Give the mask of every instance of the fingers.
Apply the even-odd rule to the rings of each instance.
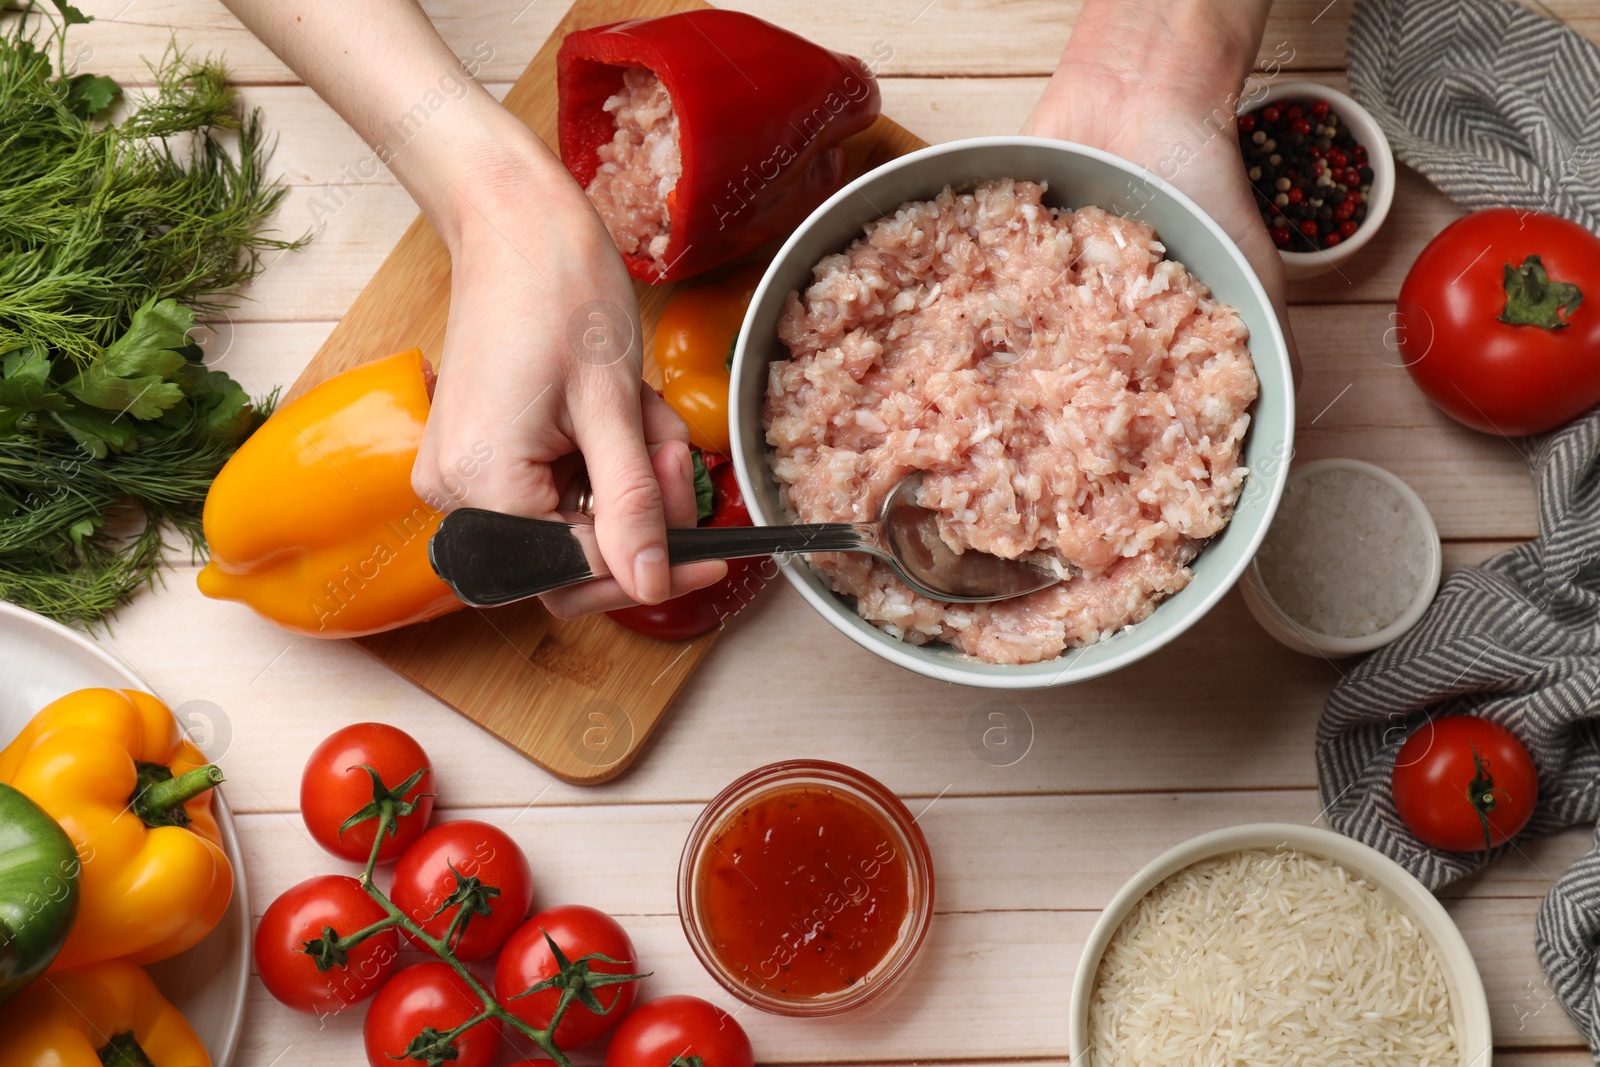
[[[641,413],[646,441],[651,443],[653,467],[662,490],[663,507],[667,526],[692,527],[697,523],[697,507],[687,429],[676,413],[648,385],[641,383]]]
[[[658,603],[671,593],[665,545],[666,510],[662,485],[646,444],[639,394],[632,382],[619,381],[620,375],[595,367],[578,393],[573,418],[577,446],[584,458],[593,492],[597,542],[606,563],[624,591],[636,602]],[[663,464],[669,467],[677,463],[677,451],[669,445],[658,451],[667,454]]]
[[[468,439],[431,431],[425,435],[412,470],[411,486],[421,500],[436,511],[449,511],[464,505],[528,517],[545,517],[556,510],[561,495],[550,465],[519,458],[511,445],[492,443],[486,436]]]
[[[423,501],[440,512],[466,505],[529,517],[545,516],[556,510],[563,481],[549,466],[530,457],[553,458],[571,447],[562,444],[558,423],[559,392],[547,376],[533,375],[505,383],[471,360],[447,361],[441,371],[412,474],[412,488]]]
[[[641,381],[641,412],[646,440],[652,444],[669,441],[689,442],[689,431],[681,417],[648,384]]]
[[[573,619],[591,613],[633,606],[634,602],[614,579],[601,579],[549,593],[540,598],[552,615],[559,619]],[[727,564],[722,561],[705,561],[678,566],[670,569],[670,586],[666,598],[676,597],[719,581],[727,573]]]
[[[662,491],[663,507],[667,525],[673,527],[694,527],[698,519],[698,504],[693,481],[693,469],[690,449],[685,443],[673,441],[658,447],[651,460]]]

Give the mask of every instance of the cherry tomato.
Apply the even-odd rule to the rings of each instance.
[[[1413,732],[1397,754],[1393,776],[1394,801],[1401,818],[1418,838],[1435,848],[1456,852],[1476,852],[1499,846],[1517,834],[1529,821],[1537,799],[1537,777],[1531,757],[1515,736],[1503,726],[1474,716],[1454,715],[1429,722]]]
[[[595,909],[569,904],[538,913],[512,935],[502,950],[495,971],[495,997],[505,1008],[538,1030],[548,1027],[561,992],[553,988],[519,999],[511,998],[557,973],[558,968],[545,940],[546,931],[571,962],[594,952],[621,962],[614,964],[591,962],[590,971],[617,974],[638,973],[636,953],[628,935],[613,918]],[[579,1003],[570,1004],[554,1034],[555,1045],[564,1051],[580,1048],[615,1028],[635,1001],[637,981],[599,987],[594,994],[608,1012],[598,1016]]]
[[[479,959],[499,949],[523,921],[531,904],[533,892],[531,869],[523,852],[507,834],[492,825],[467,819],[437,824],[421,836],[400,858],[395,868],[390,900],[432,936],[440,939],[461,909],[460,903],[439,911],[459,887],[455,872],[499,890],[498,895],[485,899],[489,915],[472,914],[454,947],[455,956],[464,961]]]
[[[345,963],[320,973],[312,956],[301,950],[304,943],[323,938],[326,926],[346,937],[383,919],[386,913],[351,876],[327,875],[308,879],[288,889],[267,908],[256,930],[253,949],[257,971],[269,992],[282,1003],[300,1012],[331,1015],[376,993],[395,971],[399,940],[394,929],[385,929],[347,950]]]
[[[753,1049],[747,1035],[730,1014],[696,996],[665,996],[645,1003],[634,1010],[618,1029],[608,1048],[605,1067],[666,1067],[697,1056],[703,1067],[754,1067]]]
[[[476,992],[447,964],[438,960],[410,966],[393,977],[381,990],[368,1011],[363,1031],[365,1050],[370,1067],[392,1067],[423,1062],[403,1055],[409,1045],[426,1027],[445,1034],[481,1012],[483,1005]],[[498,1052],[501,1024],[498,1019],[489,1018],[471,1028],[452,1042],[457,1056],[445,1061],[453,1067],[488,1067]]]
[[[378,772],[384,786],[396,790],[420,770],[421,777],[404,799],[416,802],[414,812],[398,819],[396,831],[379,847],[379,863],[394,860],[422,834],[433,808],[432,788],[432,774],[426,753],[412,737],[399,729],[382,723],[359,723],[342,728],[325,739],[311,754],[301,780],[301,811],[307,827],[316,843],[336,856],[364,864],[370,856],[377,828],[376,819],[360,823],[340,833],[339,828],[349,817],[373,802],[373,779],[360,767],[369,766]]]
[[[659,640],[679,640],[698,635],[716,628],[750,602],[776,572],[776,567],[769,556],[728,560],[728,571],[724,578],[709,586],[657,604],[618,609],[607,613],[610,618],[636,633]],[[751,520],[731,462],[720,456],[706,456],[713,490],[713,513],[699,524],[704,527],[750,526]]]
[[[1402,285],[1395,316],[1400,352],[1413,379],[1426,396],[1445,413],[1475,430],[1509,436],[1539,433],[1565,424],[1600,400],[1600,238],[1582,226],[1557,216],[1498,207],[1468,215],[1445,228],[1419,255]],[[1521,310],[1537,321],[1506,322]]]

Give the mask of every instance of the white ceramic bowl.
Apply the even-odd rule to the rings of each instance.
[[[1410,486],[1389,471],[1364,461],[1342,458],[1329,458],[1293,467],[1286,484],[1289,488],[1317,473],[1332,470],[1359,471],[1390,486],[1397,492],[1412,514],[1421,536],[1426,539],[1429,556],[1428,573],[1413,602],[1389,625],[1369,635],[1351,637],[1318,633],[1290,618],[1274,600],[1262,577],[1256,560],[1252,559],[1240,587],[1242,596],[1250,613],[1267,632],[1285,646],[1303,654],[1337,658],[1357,655],[1372,651],[1396,640],[1418,622],[1434,599],[1442,576],[1442,544],[1437,529],[1425,504]]]
[[[1447,985],[1461,1052],[1460,1067],[1490,1067],[1492,1044],[1489,1010],[1482,981],[1470,951],[1454,923],[1436,897],[1402,867],[1370,847],[1333,831],[1300,824],[1261,823],[1241,825],[1200,835],[1174,847],[1151,862],[1121,888],[1092,928],[1073,982],[1069,1022],[1070,1061],[1094,1067],[1087,1059],[1089,1010],[1100,960],[1114,933],[1148,891],[1186,867],[1211,857],[1248,849],[1288,849],[1333,860],[1387,892],[1415,922],[1438,959]]]
[[[1367,200],[1368,213],[1353,236],[1330,249],[1307,252],[1279,251],[1289,279],[1305,279],[1332,272],[1340,268],[1370,242],[1385,220],[1391,206],[1395,189],[1396,169],[1391,147],[1381,127],[1371,113],[1347,94],[1312,80],[1274,81],[1260,97],[1251,97],[1247,109],[1251,111],[1276,101],[1326,100],[1368,152],[1368,164],[1375,172]]]
[[[981,662],[943,646],[915,646],[892,637],[863,619],[804,560],[791,560],[782,566],[787,579],[827,621],[852,640],[890,662],[939,680],[995,689],[1031,689],[1066,684],[1102,675],[1145,657],[1183,633],[1217,603],[1239,578],[1260,544],[1282,492],[1285,462],[1292,453],[1294,418],[1293,391],[1283,334],[1265,291],[1236,245],[1204,211],[1154,174],[1107,153],[1065,141],[1017,136],[970,139],[935,146],[895,159],[852,182],[817,209],[784,243],[760,283],[742,326],[733,363],[730,402],[734,462],[745,498],[756,525],[786,522],[770,468],[761,417],[770,362],[789,357],[775,330],[787,293],[808,284],[813,266],[826,255],[842,251],[868,224],[907,201],[933,198],[946,186],[1007,177],[1049,182],[1048,202],[1074,208],[1092,204],[1120,214],[1138,216],[1153,225],[1172,258],[1183,263],[1224,302],[1238,309],[1251,334],[1250,347],[1261,383],[1243,456],[1253,472],[1229,526],[1206,547],[1193,564],[1194,580],[1144,620],[1106,640],[1039,664],[999,665]]]
[[[214,808],[234,879],[233,897],[219,925],[203,941],[184,953],[145,968],[166,997],[184,1014],[211,1055],[213,1067],[230,1067],[241,1033],[250,965],[250,913],[245,870],[230,810],[220,788],[213,791]],[[0,689],[0,746],[10,742],[42,706],[67,693],[85,687],[130,688],[149,691],[151,687],[127,666],[80,633],[9,603],[0,602],[0,677],[6,681]]]

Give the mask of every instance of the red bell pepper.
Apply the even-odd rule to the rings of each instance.
[[[557,56],[560,152],[567,169],[586,188],[599,168],[598,149],[613,137],[617,125],[604,102],[622,89],[625,68],[638,66],[654,73],[666,89],[678,121],[681,174],[666,200],[669,235],[662,273],[647,256],[624,256],[632,276],[658,284],[685,278],[730,261],[791,230],[848,179],[843,139],[870,126],[880,111],[880,92],[868,67],[858,58],[830,51],[756,17],[730,10],[702,9],[649,19],[634,19],[576,31],[565,38]]]

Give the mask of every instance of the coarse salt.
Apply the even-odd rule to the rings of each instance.
[[[1256,560],[1266,593],[1291,620],[1317,633],[1341,638],[1373,634],[1394,622],[1414,603],[1426,583],[1431,564],[1428,534],[1405,498],[1389,483],[1360,470],[1332,468],[1289,482],[1276,516]]]

